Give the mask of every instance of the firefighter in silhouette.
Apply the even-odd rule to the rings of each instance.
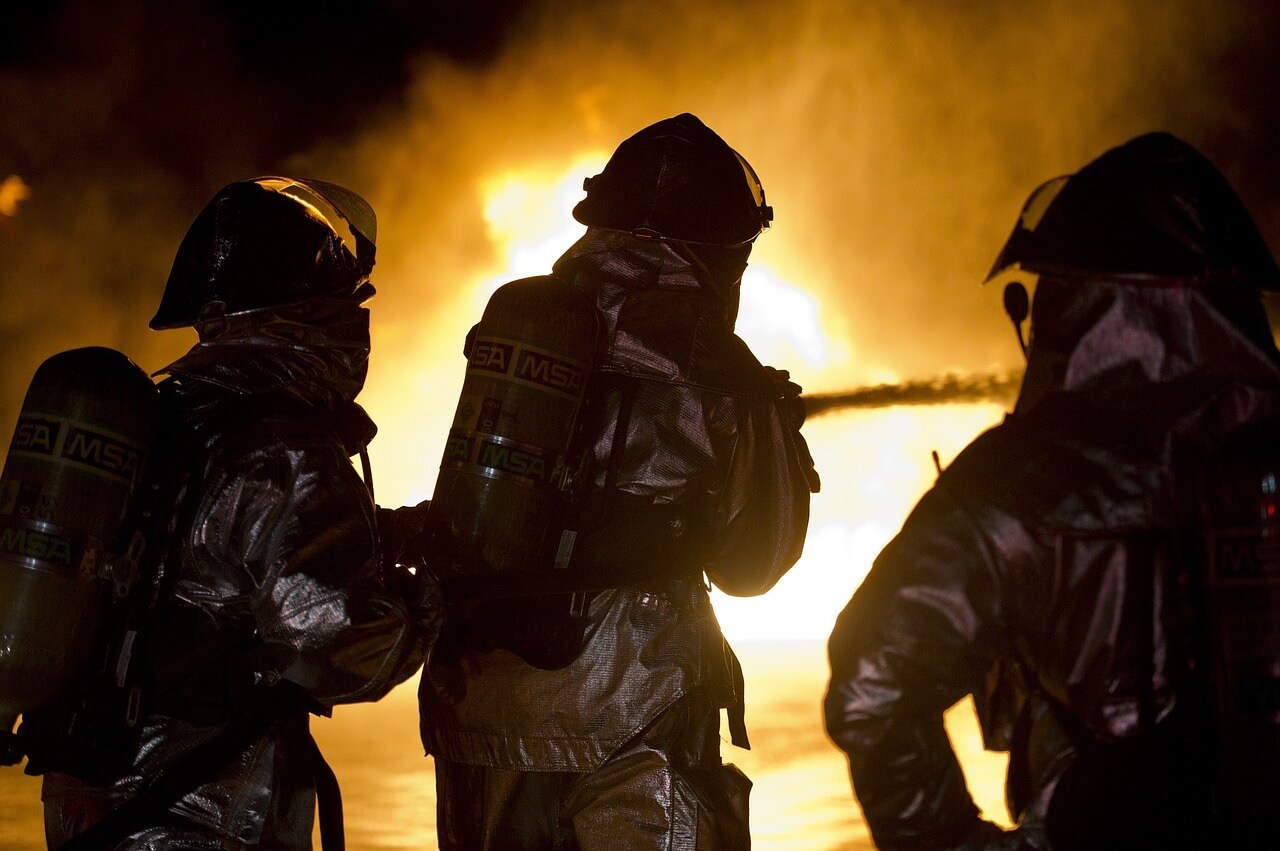
[[[1259,294],[1280,285],[1277,266],[1238,196],[1208,160],[1171,134],[1155,133],[1133,139],[1033,193],[991,274],[1021,270],[1036,275],[1026,375],[1012,414],[965,449],[918,504],[839,619],[830,640],[832,679],[825,706],[828,732],[849,757],[854,788],[879,848],[1181,849],[1274,847],[1280,824],[1272,797],[1279,777],[1280,563],[1274,548],[1280,449],[1280,362]],[[943,712],[972,693],[988,748],[1010,752],[1005,796],[1017,828],[1006,833],[980,818],[944,729]]]
[[[499,290],[468,342],[468,377],[432,506],[432,519],[478,563],[444,568],[462,574],[443,581],[450,617],[420,685],[422,739],[437,768],[439,842],[442,849],[699,849],[748,847],[748,779],[719,752],[720,709],[729,706],[733,741],[745,747],[740,670],[715,621],[704,576],[732,595],[763,594],[791,567],[801,552],[807,525],[812,464],[800,434],[799,387],[759,363],[733,331],[743,273],[752,244],[772,217],[758,180],[744,159],[693,115],[684,114],[650,125],[622,143],[573,212],[587,233],[554,264],[552,275],[515,282]],[[541,517],[509,482],[536,490],[541,470],[559,466],[554,460],[512,468],[513,453],[500,452],[545,397],[580,386],[575,373],[557,384],[517,365],[563,344],[576,324],[594,344],[573,358],[556,348],[553,359],[571,369],[581,363],[584,398],[574,421],[561,492],[565,502],[549,533],[533,521],[520,537],[501,528],[510,515]],[[484,382],[507,366],[510,351],[509,396],[469,397],[506,392]],[[545,563],[533,552],[513,561],[524,540],[544,541]],[[490,446],[469,465],[468,446]],[[533,317],[522,331],[507,328],[521,317]],[[530,435],[517,443],[536,456]]]
[[[160,494],[152,594],[129,658],[144,688],[135,737],[116,764],[68,765],[75,758],[35,739],[30,763],[46,771],[43,794],[49,847],[168,849],[310,849],[318,788],[331,789],[332,779],[308,731],[309,712],[327,713],[334,704],[375,700],[418,670],[442,612],[425,587],[394,571],[394,542],[380,542],[373,497],[349,461],[374,436],[375,426],[354,401],[365,380],[370,344],[368,314],[375,222],[367,203],[341,187],[321,182],[269,177],[227,185],[200,213],[181,244],[152,328],[196,327],[200,342],[168,368],[159,389],[166,438],[153,456],[153,481]],[[340,824],[320,807],[325,847],[336,841]]]

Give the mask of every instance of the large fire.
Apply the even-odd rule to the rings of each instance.
[[[935,476],[933,451],[945,464],[977,433],[999,420],[1004,408],[992,401],[844,411],[810,420],[803,429],[823,479],[822,491],[814,496],[806,546],[801,560],[767,595],[737,599],[713,591],[715,608],[725,634],[738,649],[754,689],[750,699],[754,718],[786,718],[799,698],[804,713],[794,721],[812,736],[824,674],[820,651],[786,654],[777,671],[770,660],[782,641],[820,642],[880,551]],[[410,406],[422,411],[413,430],[388,429],[373,447],[384,505],[429,498],[465,367],[459,348],[464,333],[479,317],[491,292],[508,280],[549,272],[553,262],[584,232],[569,212],[581,195],[582,178],[597,172],[607,157],[600,153],[579,157],[562,171],[506,172],[481,184],[487,234],[503,264],[460,285],[458,298],[439,311],[432,326],[445,332],[443,343],[427,349],[410,378],[362,399],[381,421],[394,419],[396,410]],[[744,278],[737,330],[763,362],[788,369],[806,389],[843,389],[852,382],[854,344],[837,315],[824,310],[819,295],[793,282],[806,280],[806,270],[770,259],[804,256],[783,250],[753,261]],[[824,823],[823,819],[847,820],[850,803],[842,761],[825,752],[795,766],[795,776],[770,771],[767,753],[735,751],[730,757],[759,780],[753,804],[755,823],[794,835],[844,830]],[[1000,793],[1006,757],[984,752],[967,702],[947,716],[975,797],[989,818],[1007,819]],[[881,369],[859,373],[890,384],[900,378]],[[780,230],[762,235],[761,244],[795,238]],[[378,329],[401,327],[405,319],[391,317]],[[798,682],[807,683],[811,693],[792,694]],[[797,680],[796,665],[806,672]]]
[[[852,387],[926,388],[913,402],[942,387],[936,397],[965,396],[967,403],[838,410],[810,420],[803,429],[823,479],[823,490],[813,498],[806,548],[800,561],[767,595],[736,599],[717,592],[712,595],[723,630],[740,654],[747,675],[749,709],[759,749],[725,753],[756,780],[752,817],[762,845],[789,847],[796,836],[866,838],[855,819],[843,762],[822,740],[819,704],[826,674],[820,642],[882,548],[935,476],[933,452],[946,464],[973,436],[1000,419],[1002,404],[974,401],[986,386],[1007,389],[1008,378],[977,385],[978,391],[957,395],[949,385],[886,367],[894,361],[860,333],[867,318],[846,316],[831,282],[838,279],[796,230],[783,225],[761,236],[744,277],[738,331],[764,363],[789,370],[796,382],[828,399]],[[411,261],[374,280],[390,294],[421,293],[420,303],[389,311],[384,296],[373,302],[375,372],[361,400],[383,428],[372,449],[380,503],[391,507],[430,498],[463,376],[462,340],[494,290],[508,280],[544,273],[584,231],[569,212],[582,194],[582,179],[599,171],[608,154],[588,151],[557,166],[497,171],[474,185],[487,243],[468,273],[449,281],[450,269]],[[967,702],[947,717],[976,800],[990,818],[1005,818],[1000,789],[1006,757],[984,753]],[[414,764],[377,782],[406,790],[402,807],[409,812],[422,793],[426,765]],[[375,711],[399,712],[397,724],[413,714],[411,686],[385,708],[350,708],[346,716],[360,719]],[[802,758],[779,770],[778,742],[807,742]],[[23,182],[5,182],[6,216],[30,193]],[[404,823],[403,830],[425,844],[435,824]],[[368,830],[385,841],[391,826],[379,819]],[[413,253],[400,241],[401,255]]]
[[[232,34],[184,4],[165,16],[140,3],[85,16],[93,4],[62,4],[60,37],[39,67],[13,58],[0,75],[8,158],[0,166],[0,284],[8,347],[2,364],[10,423],[35,365],[53,351],[90,344],[120,347],[150,370],[172,361],[192,342],[186,332],[148,334],[144,329],[198,194],[271,162],[337,180],[366,195],[380,215],[373,363],[362,401],[382,429],[372,448],[380,503],[400,506],[430,497],[463,375],[462,341],[493,289],[511,278],[540,273],[582,232],[568,211],[623,135],[662,117],[692,110],[746,153],[765,181],[779,220],[758,242],[744,281],[739,331],[764,362],[789,369],[806,391],[832,395],[853,388],[931,388],[937,374],[1005,376],[1019,356],[992,289],[976,286],[1031,187],[1138,133],[1165,128],[1212,147],[1264,207],[1270,198],[1271,78],[1265,34],[1275,28],[1261,3],[1176,0],[968,3],[710,2],[666,7],[621,3],[524,2],[506,43],[490,57],[456,60],[430,51],[402,65],[413,78],[386,107],[338,120],[266,82],[218,41]],[[933,450],[944,464],[1003,412],[999,402],[840,410],[809,420],[804,430],[822,475],[803,558],[770,594],[745,600],[716,595],[717,611],[746,668],[754,752],[725,751],[753,777],[752,819],[759,848],[871,847],[856,817],[842,758],[823,740],[818,706],[827,671],[818,644],[876,556],[934,477]],[[429,767],[415,744],[413,699],[408,686],[377,705],[341,707],[326,747],[351,796],[351,847],[434,847]],[[39,791],[0,784],[0,847],[38,847]],[[978,738],[971,725],[951,734],[968,769]],[[969,774],[986,814],[1003,812],[996,781],[988,796]],[[331,131],[325,139],[283,137],[286,123]],[[812,640],[804,649],[780,647],[784,639]],[[175,79],[202,97],[180,98]],[[328,92],[307,73],[306,92]],[[762,661],[775,650],[777,678]]]
[[[599,172],[607,158],[606,152],[593,152],[577,157],[564,173],[506,173],[485,183],[481,189],[484,196],[483,213],[489,238],[498,248],[498,255],[508,259],[507,266],[475,289],[479,310],[492,291],[509,280],[548,273],[553,263],[583,233],[583,227],[572,218],[571,209],[582,196],[582,177]]]
[[[931,452],[948,461],[975,435],[998,420],[1003,408],[987,402],[859,411],[813,419],[804,430],[823,479],[823,491],[814,497],[807,545],[802,559],[774,590],[759,598],[735,599],[716,593],[716,609],[727,635],[734,641],[822,639],[881,549],[935,475]],[[380,420],[426,396],[435,400],[407,440],[388,429],[373,446],[381,500],[387,504],[429,498],[465,366],[459,348],[467,328],[477,321],[491,292],[507,280],[547,273],[554,262],[584,231],[571,215],[572,206],[582,197],[582,178],[598,172],[608,155],[589,151],[561,169],[502,173],[479,184],[488,236],[503,263],[459,287],[459,297],[437,315],[434,325],[450,334],[434,355],[424,355],[407,382],[363,399]],[[737,329],[762,362],[790,370],[794,379],[807,388],[841,388],[850,384],[855,346],[837,317],[824,310],[818,295],[793,282],[806,280],[806,269],[787,267],[785,260],[803,255],[782,248],[763,262],[753,262],[745,274]],[[795,238],[780,230],[763,234],[761,244]],[[891,383],[900,377],[880,371],[875,378]]]

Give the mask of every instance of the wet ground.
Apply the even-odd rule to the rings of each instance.
[[[748,722],[754,749],[745,751],[724,745],[725,760],[736,763],[753,779],[751,814],[754,851],[853,851],[873,847],[849,788],[843,756],[830,744],[822,730],[820,704],[828,673],[820,643],[778,643],[738,647],[747,678]],[[435,794],[431,760],[422,757],[417,738],[416,704],[412,687],[403,687],[378,704],[340,707],[333,718],[314,721],[316,737],[343,785],[349,851],[435,850]],[[39,851],[43,848],[38,781],[10,768],[0,770],[0,851]],[[1002,756],[982,752],[969,704],[964,703],[949,715],[949,728],[978,802],[989,818],[1005,819],[1000,787],[1005,761]]]

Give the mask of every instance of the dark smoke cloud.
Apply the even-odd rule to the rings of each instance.
[[[0,215],[0,432],[7,437],[27,382],[39,361],[60,350],[89,344],[121,348],[150,371],[165,364],[191,344],[189,332],[150,333],[145,326],[159,298],[175,250],[189,222],[218,187],[257,174],[292,172],[297,154],[339,144],[381,114],[398,110],[412,71],[410,56],[441,55],[463,68],[483,66],[500,48],[511,12],[523,4],[506,2],[447,3],[253,3],[234,0],[121,0],[117,2],[33,0],[0,8],[0,182],[16,174],[31,191],[13,216]]]
[[[760,239],[753,258],[818,297],[827,333],[848,339],[852,354],[840,375],[796,375],[811,389],[890,383],[919,376],[1005,374],[1021,362],[995,291],[978,285],[1030,189],[1052,175],[1073,171],[1106,148],[1154,128],[1172,130],[1203,149],[1237,185],[1275,248],[1280,246],[1280,171],[1276,170],[1277,11],[1245,0],[953,0],[819,0],[791,3],[757,0],[468,3],[351,2],[323,19],[312,4],[185,0],[79,1],[30,7],[24,36],[0,37],[0,177],[21,174],[33,195],[0,230],[0,432],[7,433],[27,378],[43,356],[74,345],[112,344],[154,370],[187,346],[188,337],[144,330],[185,226],[219,185],[256,173],[291,172],[343,182],[370,198],[381,218],[370,408],[387,433],[414,431],[436,448],[452,390],[419,385],[424,361],[457,351],[471,286],[502,263],[484,220],[481,182],[503,172],[563,172],[585,151],[607,154],[620,139],[653,120],[687,110],[697,113],[753,162],[777,211],[776,227]]]

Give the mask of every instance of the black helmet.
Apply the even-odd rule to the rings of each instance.
[[[718,245],[736,245],[753,241],[773,220],[772,208],[766,204],[760,181],[747,161],[693,115],[685,113],[648,126],[621,143],[601,173],[583,182],[588,196],[573,209],[574,219],[587,226],[631,233],[640,238]]]
[[[988,275],[988,279],[1016,265],[1030,272],[1075,275],[1100,274],[1118,280],[1142,281],[1175,278],[1216,286],[1280,289],[1280,271],[1244,205],[1221,173],[1190,145],[1167,133],[1150,133],[1108,151],[1074,174],[1049,181],[1032,193],[1015,228]]]
[[[192,325],[210,310],[225,315],[290,304],[317,296],[354,294],[366,283],[374,263],[376,220],[372,209],[363,199],[342,187],[321,181],[271,176],[230,184],[220,191],[197,217],[181,243],[159,307],[149,326],[155,330]]]

